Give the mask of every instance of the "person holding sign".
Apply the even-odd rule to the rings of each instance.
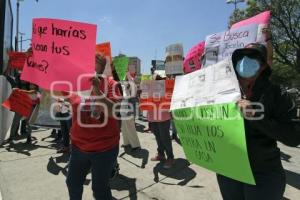
[[[170,125],[171,115],[169,111],[170,110],[164,110],[160,108],[156,108],[153,110],[149,110],[147,114],[147,117],[150,124],[151,122],[151,126],[149,127],[154,135],[157,143],[157,154],[155,157],[151,158],[151,161],[165,161],[163,168],[168,169],[169,169],[173,166],[175,162],[174,157],[172,146],[172,141],[171,139],[169,129],[170,131]],[[165,79],[157,74],[154,74],[154,80],[162,80]],[[167,159],[165,158],[165,154],[167,155]]]
[[[102,199],[109,200],[113,198],[110,190],[109,181],[112,171],[116,161],[119,149],[120,130],[115,116],[113,112],[115,104],[118,102],[121,97],[120,92],[115,81],[110,77],[105,77],[99,76],[103,73],[106,63],[106,59],[98,54],[95,56],[96,62],[96,68],[97,76],[92,79],[92,91],[90,96],[86,97],[81,97],[77,95],[70,95],[69,100],[70,104],[71,102],[73,115],[72,116],[71,139],[72,147],[67,178],[66,182],[68,187],[70,199],[75,200],[82,199],[83,187],[86,176],[91,169],[92,179],[92,188],[94,197],[98,200]]]
[[[264,45],[257,43],[248,44],[245,48],[235,50],[232,56],[233,65],[239,81],[243,98],[236,103],[243,114],[244,118],[248,153],[251,167],[257,185],[250,185],[225,177],[221,175],[217,175],[218,183],[224,200],[279,200],[283,199],[286,183],[284,170],[282,166],[279,149],[276,142],[278,141],[290,146],[295,147],[300,144],[300,127],[297,121],[297,110],[295,104],[289,97],[287,93],[281,90],[279,86],[275,85],[270,82],[271,69],[268,63],[267,49]]]

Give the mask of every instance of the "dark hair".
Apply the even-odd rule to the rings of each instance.
[[[98,53],[95,55],[95,60],[97,64],[99,64],[103,67],[107,66],[106,65],[106,61],[107,62],[105,57],[102,55]]]

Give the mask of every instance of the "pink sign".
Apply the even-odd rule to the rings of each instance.
[[[194,71],[199,70],[201,67],[201,57],[204,51],[205,47],[205,42],[203,41],[201,42],[190,49],[186,56],[184,61],[183,64],[184,69],[183,70],[185,74],[190,73]]]
[[[231,26],[232,29],[251,24],[269,24],[270,19],[271,15],[271,12],[270,11],[266,11],[264,12],[259,14],[255,16],[242,21],[236,23]]]
[[[42,88],[48,90],[52,89],[58,91],[77,91],[90,89],[90,84],[87,78],[80,80],[81,75],[94,73],[95,69],[95,55],[96,33],[96,25],[63,20],[42,18],[33,19],[32,34],[32,45],[33,55],[28,57],[25,64],[22,74],[21,79],[38,85]]]

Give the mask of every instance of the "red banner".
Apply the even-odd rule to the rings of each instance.
[[[32,110],[34,103],[30,96],[24,91],[23,91],[19,89],[14,89],[12,93],[7,100],[2,103],[2,106],[23,116],[28,117],[31,115]]]
[[[22,70],[24,66],[27,56],[25,52],[10,52],[8,53],[9,55],[9,64],[10,68],[15,69]]]

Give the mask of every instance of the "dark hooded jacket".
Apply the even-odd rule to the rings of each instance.
[[[298,108],[300,109],[284,90],[270,82],[269,77],[271,73],[270,68],[267,68],[259,77],[256,81],[253,87],[252,92],[251,102],[258,102],[264,104],[264,113],[256,113],[256,117],[264,115],[261,120],[245,120],[245,126],[248,154],[253,172],[261,172],[279,169],[282,169],[280,154],[280,150],[277,146],[277,141],[289,146],[295,147],[300,144],[300,118],[296,115],[299,114]]]

